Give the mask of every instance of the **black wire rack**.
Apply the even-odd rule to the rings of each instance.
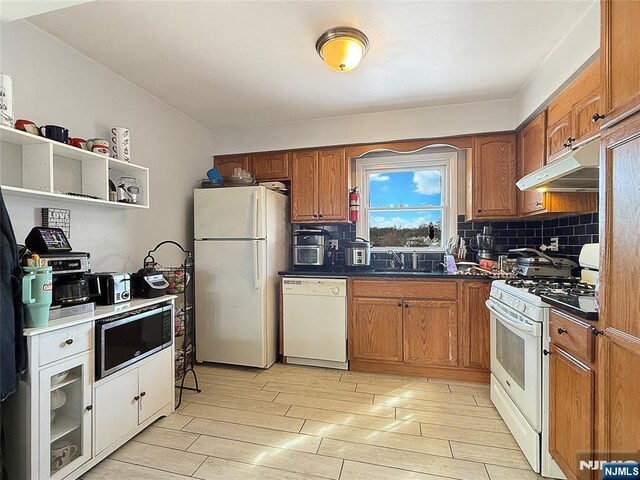
[[[195,321],[194,260],[192,253],[173,240],[166,240],[158,244],[148,252],[143,263],[146,268],[154,268],[161,272],[169,284],[168,293],[176,294],[181,302],[176,302],[176,312],[174,312],[176,337],[175,379],[176,383],[175,387],[179,390],[178,400],[175,406],[176,409],[181,405],[184,389],[201,393],[196,372],[194,368],[196,344]],[[152,254],[165,245],[172,245],[180,249],[186,255],[180,267],[165,267],[157,262]],[[184,385],[189,373],[193,374],[194,387]],[[182,343],[178,349],[177,338],[182,338]]]

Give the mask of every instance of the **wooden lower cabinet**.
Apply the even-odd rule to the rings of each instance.
[[[579,360],[569,353],[552,344],[550,358],[550,389],[549,393],[550,405],[550,452],[569,480],[591,480],[593,472],[589,470],[580,470],[578,454],[582,452],[587,452],[595,449],[595,372],[589,365]]]
[[[398,362],[402,361],[402,344],[403,326],[402,317],[403,309],[401,300],[369,298],[354,298],[351,304],[353,322],[349,344],[351,348],[351,357],[356,359]]]
[[[490,370],[490,315],[485,303],[489,296],[491,286],[489,282],[468,281],[461,281],[459,309],[459,323],[458,338],[460,361],[460,368]]]
[[[405,362],[414,364],[438,366],[446,366],[455,367],[458,363],[458,352],[457,343],[458,335],[457,328],[458,314],[457,301],[426,301],[412,300],[404,302],[403,311],[403,358]]]
[[[489,381],[489,318],[484,302],[489,296],[490,283],[470,280],[362,279],[350,278],[348,289],[349,327],[348,331],[349,357],[351,370],[358,371],[405,374],[474,381]]]

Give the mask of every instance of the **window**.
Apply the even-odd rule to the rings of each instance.
[[[457,232],[457,213],[455,196],[457,156],[456,152],[447,151],[443,153],[400,154],[390,156],[357,159],[356,168],[361,190],[361,215],[357,225],[357,236],[369,239],[373,250],[385,250],[392,249],[403,250],[442,251],[444,243]]]

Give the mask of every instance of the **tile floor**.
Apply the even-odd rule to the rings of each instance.
[[[203,393],[185,392],[180,410],[170,416],[159,420],[82,477],[86,480],[111,479],[136,479],[174,480],[191,478],[237,480],[277,479],[290,480],[314,479],[367,480],[407,479],[418,480],[533,480],[542,478],[533,472],[489,399],[488,386],[484,384],[386,375],[365,374],[276,364],[267,371],[215,365],[196,366]]]

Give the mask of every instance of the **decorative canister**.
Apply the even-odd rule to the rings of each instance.
[[[0,73],[0,124],[7,126],[13,127],[14,123],[13,91],[13,78],[7,74]]]

